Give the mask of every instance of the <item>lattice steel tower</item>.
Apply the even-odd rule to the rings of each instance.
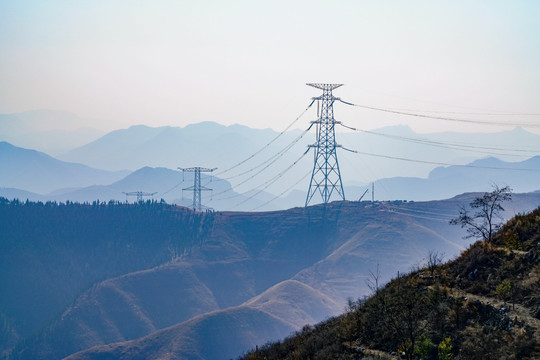
[[[318,114],[318,119],[311,122],[316,124],[316,133],[317,143],[308,146],[315,149],[314,165],[307,196],[305,206],[309,206],[308,205],[316,193],[320,194],[324,204],[328,203],[335,192],[340,199],[345,200],[345,196],[342,184],[336,150],[339,146],[335,140],[335,125],[340,123],[334,120],[333,108],[334,100],[340,100],[332,95],[332,90],[344,85],[342,84],[330,84],[308,83],[307,85],[323,90],[323,95],[312,99],[318,101],[318,109],[320,104],[320,110]]]
[[[192,208],[196,211],[202,211],[201,195],[201,191],[212,191],[212,189],[202,186],[201,185],[201,172],[212,172],[218,168],[212,168],[212,169],[200,167],[194,167],[190,168],[178,168],[184,172],[194,172],[194,182],[193,186],[182,189],[183,191],[188,190],[193,190],[193,203]]]

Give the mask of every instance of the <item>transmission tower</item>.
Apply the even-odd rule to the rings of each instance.
[[[192,208],[196,211],[202,211],[201,195],[201,191],[212,191],[212,189],[202,186],[201,185],[201,172],[212,172],[218,168],[212,168],[212,169],[200,167],[194,167],[190,168],[178,168],[184,172],[194,172],[194,182],[193,186],[182,189],[183,191],[188,190],[193,190],[193,203]]]
[[[128,196],[136,196],[137,198],[137,202],[139,203],[143,202],[143,197],[146,196],[152,196],[156,194],[156,192],[152,193],[145,192],[139,191],[136,191],[132,192],[123,192],[126,196],[126,202]]]
[[[331,84],[309,83],[307,85],[323,90],[323,95],[312,99],[317,100],[320,107],[318,113],[318,119],[311,122],[316,124],[316,133],[317,143],[308,146],[315,149],[314,165],[307,196],[305,206],[308,206],[313,197],[317,193],[321,194],[324,205],[328,203],[334,191],[343,201],[345,198],[339,167],[336,150],[339,146],[335,140],[335,125],[340,123],[334,120],[333,108],[334,100],[340,100],[332,95],[332,90],[344,85],[342,84]]]

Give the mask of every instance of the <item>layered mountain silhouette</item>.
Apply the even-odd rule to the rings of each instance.
[[[127,198],[124,193],[140,191],[155,194],[153,199],[163,199],[168,202],[188,206],[192,204],[193,190],[184,190],[193,186],[193,173],[165,168],[144,167],[122,178],[128,171],[111,172],[89,168],[83,165],[63,162],[36,151],[18,148],[4,142],[0,144],[0,150],[5,161],[0,166],[2,177],[0,181],[0,195],[10,199],[41,201],[62,201],[91,202],[96,200],[105,201],[135,201],[135,197]],[[375,199],[420,201],[449,198],[465,192],[476,191],[487,191],[495,183],[503,186],[508,185],[516,192],[529,192],[538,190],[540,182],[540,157],[537,156],[520,162],[507,162],[491,157],[474,161],[463,166],[438,167],[430,172],[427,178],[413,178],[401,177],[381,179],[375,182]],[[233,188],[229,180],[222,178],[203,173],[201,181],[202,185],[213,191],[202,191],[202,203],[207,207],[219,210],[271,210],[284,209],[303,205],[306,197],[306,191],[294,190],[280,197],[271,193],[252,188],[244,192],[245,187]],[[345,181],[345,194],[348,199],[358,199],[369,186],[348,185]],[[305,178],[304,187],[308,184],[309,178]],[[243,179],[250,176],[254,173],[247,173]],[[265,184],[261,180],[255,184]],[[371,198],[369,193],[365,199]]]
[[[0,188],[0,196],[10,199],[37,201],[45,201],[90,203],[96,201],[107,202],[111,201],[132,202],[138,201],[135,193],[140,191],[151,195],[145,196],[143,200],[156,199],[185,206],[192,206],[194,173],[162,168],[154,168],[144,167],[109,185],[94,185],[83,187],[73,187],[77,180],[71,178],[61,171],[49,173],[49,178],[45,184],[33,185],[32,175],[37,176],[36,172],[39,168],[32,168],[30,163],[27,168],[20,172],[18,178],[16,173],[4,180],[8,186]],[[202,203],[205,208],[248,210],[261,205],[276,197],[266,192],[254,190],[244,194],[234,191],[228,181],[210,176],[203,173],[201,179],[202,185],[212,191],[202,191]],[[51,187],[55,185],[64,187],[45,194],[7,187],[13,183],[32,189],[40,185],[37,190],[41,189],[50,190],[43,185]],[[289,202],[285,199],[275,204],[270,204],[265,208],[276,209],[280,206],[297,205],[298,201]],[[85,181],[92,181],[96,183],[105,182],[109,179],[90,175]],[[65,163],[69,170],[73,164]],[[84,169],[88,167],[76,164]],[[25,168],[19,164],[19,168]],[[105,174],[110,173],[104,170]]]
[[[112,132],[91,143],[75,149],[61,156],[62,160],[82,163],[94,167],[112,170],[127,168],[133,170],[146,166],[171,168],[193,166],[217,167],[221,170],[226,169],[249,157],[275,138],[279,133],[270,129],[259,130],[240,125],[224,126],[210,121],[182,127],[158,127],[136,126]],[[394,126],[367,132],[342,132],[337,135],[338,142],[347,148],[364,152],[363,156],[340,150],[339,155],[343,177],[348,181],[366,183],[366,179],[402,176],[424,177],[437,165],[420,162],[411,167],[409,162],[375,156],[380,155],[443,163],[465,164],[480,158],[492,156],[511,162],[520,161],[537,154],[540,136],[519,128],[498,133],[481,134],[451,133],[417,134],[406,126]],[[257,165],[284,149],[303,133],[299,130],[287,132],[256,156],[238,169],[238,173]],[[278,171],[286,167],[305,151],[307,146],[315,141],[312,133],[307,133],[282,155],[274,167]],[[292,169],[291,178],[300,178],[303,172]]]
[[[215,182],[209,185],[217,196],[205,191],[203,203],[212,208],[223,210],[266,210],[283,209],[303,204],[312,162],[311,156],[300,157],[314,140],[313,134],[295,130],[280,134],[272,129],[259,130],[240,125],[224,126],[211,121],[181,127],[150,127],[141,125],[113,131],[91,142],[73,141],[78,145],[58,156],[61,160],[116,172],[123,169],[134,171],[146,168],[217,167]],[[537,172],[496,170],[491,168],[538,168],[537,163],[519,164],[537,153],[540,136],[518,128],[508,131],[485,134],[449,133],[417,134],[406,126],[393,126],[372,131],[346,132],[338,133],[338,142],[348,149],[359,150],[361,155],[339,150],[340,167],[347,199],[358,199],[368,187],[367,183],[377,179],[375,198],[381,200],[423,200],[447,198],[468,191],[485,191],[493,183],[506,183],[518,192],[539,190],[533,184],[538,182]],[[14,161],[9,154],[1,153],[4,163],[14,167],[0,183],[3,196],[45,201],[50,200],[63,201],[126,200],[120,192],[135,191],[155,192],[167,201],[188,205],[190,195],[179,190],[190,185],[184,183],[171,191],[164,188],[166,175],[160,170],[155,170],[155,181],[143,180],[132,189],[128,186],[121,189],[102,185],[111,185],[114,181],[83,174],[88,181],[64,181],[70,178],[63,173],[32,166],[32,159],[18,158]],[[92,123],[66,111],[38,111],[0,116],[0,137],[31,148],[43,149],[39,142],[22,141],[21,135],[33,130],[42,139],[49,138],[45,130],[78,131]],[[437,167],[437,163],[462,164],[470,168]],[[277,176],[276,182],[265,188],[269,181]],[[391,157],[421,161],[413,163]],[[58,179],[48,179],[49,174],[57,174]],[[43,173],[45,182],[41,180],[37,173]],[[295,161],[299,162],[281,175]],[[267,204],[276,195],[282,196]],[[225,191],[230,184],[235,189]],[[505,163],[496,163],[495,157]],[[67,133],[62,137],[71,138]]]
[[[118,180],[126,176],[130,171],[108,171],[91,168],[85,165],[61,161],[37,151],[20,148],[12,145],[6,142],[0,142],[0,157],[2,160],[0,163],[0,187],[13,188],[42,194],[63,188],[69,188],[82,187],[97,184],[109,184]]]
[[[180,127],[150,127],[141,125],[110,132],[96,139],[101,133],[90,128],[93,122],[64,111],[40,110],[14,114],[0,114],[0,139],[21,147],[44,151],[65,161],[85,164],[91,167],[113,171],[127,169],[133,171],[146,166],[171,168],[195,166],[216,167],[223,171],[260,150],[280,133],[272,129],[259,130],[239,125],[225,126],[212,122],[206,122]],[[358,132],[349,132],[344,128],[337,127],[337,141],[345,147],[363,152],[363,156],[340,151],[341,169],[344,179],[352,183],[364,183],[376,179],[396,177],[425,177],[437,164],[417,163],[412,167],[409,162],[380,157],[376,155],[416,159],[425,161],[461,164],[469,163],[479,158],[491,156],[510,162],[521,161],[537,154],[540,137],[521,128],[495,133],[464,133],[450,132],[423,134],[416,133],[406,126],[396,126],[367,131],[362,130],[362,125],[349,120],[347,125],[359,128]],[[286,132],[263,151],[239,168],[237,174],[258,165],[285,148],[302,134],[301,129]],[[270,170],[275,174],[287,166],[306,150],[306,146],[315,141],[312,133],[307,133],[290,148]],[[298,179],[305,173],[293,168],[289,173],[290,177]],[[299,121],[296,126],[306,129],[310,123],[305,119],[305,127]]]
[[[134,170],[144,166],[175,168],[179,167],[202,166],[211,168],[216,167],[222,170],[227,168],[242,160],[258,150],[265,144],[271,141],[278,133],[272,130],[258,130],[239,125],[225,126],[212,122],[205,122],[183,127],[160,127],[156,128],[140,125],[111,132],[97,140],[67,153],[60,157],[64,160],[83,163],[88,165],[106,169],[128,168]],[[284,134],[274,145],[276,149],[286,145],[301,133],[296,130]]]
[[[54,156],[64,153],[74,148],[88,143],[97,139],[105,134],[105,132],[94,128],[91,120],[83,119],[75,114],[66,111],[56,110],[35,110],[21,113],[7,114],[0,114],[0,141],[7,141],[19,147],[35,149]]]
[[[540,185],[540,156],[536,156],[522,162],[506,162],[493,157],[477,160],[465,166],[459,166],[439,167],[431,171],[427,178],[409,178],[401,177],[377,180],[374,184],[381,199],[402,199],[417,200],[444,199],[465,192],[484,191],[492,184],[497,184],[501,186],[509,186],[517,192],[525,192],[536,191]]]

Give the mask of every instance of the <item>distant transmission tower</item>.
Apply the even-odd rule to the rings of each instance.
[[[126,202],[128,196],[136,196],[137,198],[137,202],[139,203],[143,202],[143,197],[146,196],[152,196],[156,194],[156,192],[152,193],[145,192],[139,191],[136,191],[132,192],[123,192],[126,196]]]
[[[192,208],[196,211],[202,211],[201,195],[201,191],[212,191],[212,189],[207,188],[201,185],[201,172],[212,172],[218,168],[211,168],[213,169],[198,167],[194,167],[190,168],[178,168],[184,172],[194,172],[194,182],[193,186],[182,189],[183,191],[188,190],[193,190],[193,203]]]
[[[343,201],[345,198],[336,151],[336,148],[340,147],[335,140],[335,125],[340,123],[334,120],[333,107],[334,101],[338,99],[332,95],[332,90],[344,85],[342,84],[330,84],[308,83],[307,85],[323,90],[323,95],[312,99],[318,101],[320,108],[317,120],[313,121],[316,125],[316,133],[317,143],[308,146],[315,148],[315,152],[314,165],[307,196],[305,206],[308,206],[313,197],[317,193],[321,194],[324,205],[328,203],[334,191]]]

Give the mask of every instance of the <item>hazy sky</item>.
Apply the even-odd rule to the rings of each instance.
[[[296,117],[320,91],[305,86],[305,82],[329,82],[346,84],[334,94],[354,103],[393,108],[466,112],[497,112],[540,113],[540,1],[267,1],[186,1],[36,0],[0,0],[0,114],[39,109],[64,109],[95,120],[94,127],[108,129],[137,124],[182,126],[201,121],[214,121],[224,124],[241,123],[252,127],[282,129]],[[407,124],[417,131],[458,130],[495,131],[502,127],[475,127],[457,123],[407,117],[336,105],[336,117],[350,125],[368,129],[400,123]],[[512,122],[540,122],[539,116],[486,116],[474,118]],[[303,129],[316,114],[312,112],[296,126]],[[453,115],[468,119],[473,115]]]

